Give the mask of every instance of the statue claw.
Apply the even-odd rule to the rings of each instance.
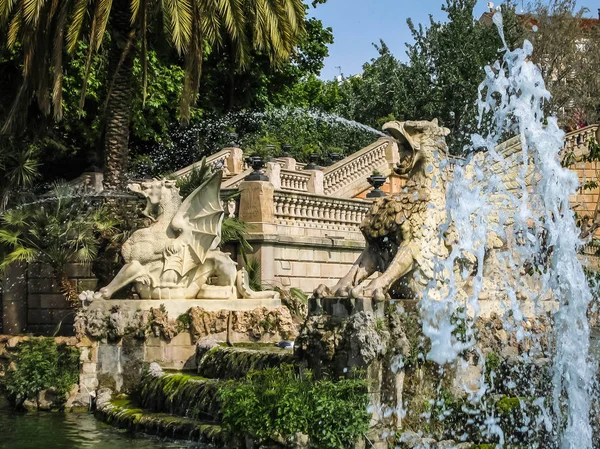
[[[101,288],[99,291],[94,293],[93,296],[93,300],[105,300],[110,299],[110,295],[108,295],[108,292],[106,288]]]
[[[331,293],[330,292],[328,287],[324,284],[320,284],[313,292],[314,297],[319,298],[321,298],[326,296]]]
[[[338,297],[342,298],[349,297],[350,295],[350,288],[346,286],[345,286],[338,288],[335,293],[335,296]]]
[[[352,298],[359,298],[361,297],[363,293],[363,289],[360,287],[356,287],[350,290],[350,295],[348,295]]]
[[[372,298],[377,301],[385,301],[386,297],[384,292],[382,288],[377,288],[375,289],[374,289],[372,294]]]

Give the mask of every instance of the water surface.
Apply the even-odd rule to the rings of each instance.
[[[50,412],[28,413],[19,413],[12,411],[0,396],[0,449],[147,449],[188,449],[204,447],[193,443],[168,441],[162,440],[149,436],[132,434],[97,421],[91,413],[58,413]]]

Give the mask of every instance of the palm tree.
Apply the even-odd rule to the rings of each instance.
[[[29,104],[35,98],[41,111],[48,116],[52,111],[56,121],[62,118],[63,55],[74,52],[80,39],[86,39],[89,49],[80,105],[85,99],[87,77],[93,56],[101,47],[104,41],[110,41],[109,58],[109,80],[105,102],[104,146],[105,150],[105,186],[109,189],[120,188],[124,180],[124,169],[127,164],[134,59],[138,53],[142,64],[144,99],[146,94],[147,72],[148,30],[162,21],[164,31],[161,35],[173,45],[185,64],[185,78],[180,108],[181,121],[186,123],[190,115],[190,107],[196,102],[205,48],[219,48],[226,44],[232,48],[238,69],[247,69],[250,51],[255,50],[268,54],[272,63],[276,65],[288,59],[303,31],[305,7],[301,0],[0,0],[0,26],[7,28],[7,45],[14,48],[20,45],[23,55],[23,81],[3,128],[6,133],[21,125]]]

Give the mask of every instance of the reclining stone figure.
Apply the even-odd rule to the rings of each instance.
[[[218,171],[183,200],[173,180],[159,180],[130,184],[129,189],[144,196],[147,200],[145,214],[154,220],[149,227],[136,230],[123,245],[121,252],[126,263],[108,286],[101,288],[94,298],[110,299],[115,292],[132,282],[141,299],[235,299],[239,297],[257,299],[277,299],[279,294],[273,291],[255,292],[248,287],[248,277],[244,270],[238,271],[234,261],[218,248],[221,238],[221,227],[224,215],[220,194],[222,172]],[[156,218],[151,214],[155,211]]]

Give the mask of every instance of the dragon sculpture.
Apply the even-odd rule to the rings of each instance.
[[[217,249],[221,239],[221,227],[224,215],[220,194],[222,172],[218,171],[183,200],[173,180],[159,180],[130,184],[129,189],[144,196],[148,202],[144,213],[154,221],[149,227],[136,230],[123,245],[121,252],[126,263],[108,286],[101,289],[95,294],[95,298],[110,299],[115,292],[132,282],[137,293],[142,299],[235,299],[239,297],[258,299],[277,299],[279,294],[273,291],[255,292],[248,287],[248,278],[245,270],[238,271],[235,262],[225,253]]]
[[[404,298],[419,296],[433,276],[434,257],[446,258],[450,252],[447,242],[439,238],[440,225],[446,221],[447,146],[444,139],[450,130],[439,126],[437,120],[425,121],[388,122],[383,126],[384,130],[397,140],[401,159],[393,171],[407,178],[406,186],[399,195],[376,199],[360,227],[366,241],[366,247],[347,274],[332,289],[322,284],[314,291],[315,297],[371,297],[377,300],[383,300],[389,296]],[[382,273],[375,278],[370,279],[376,272]]]

